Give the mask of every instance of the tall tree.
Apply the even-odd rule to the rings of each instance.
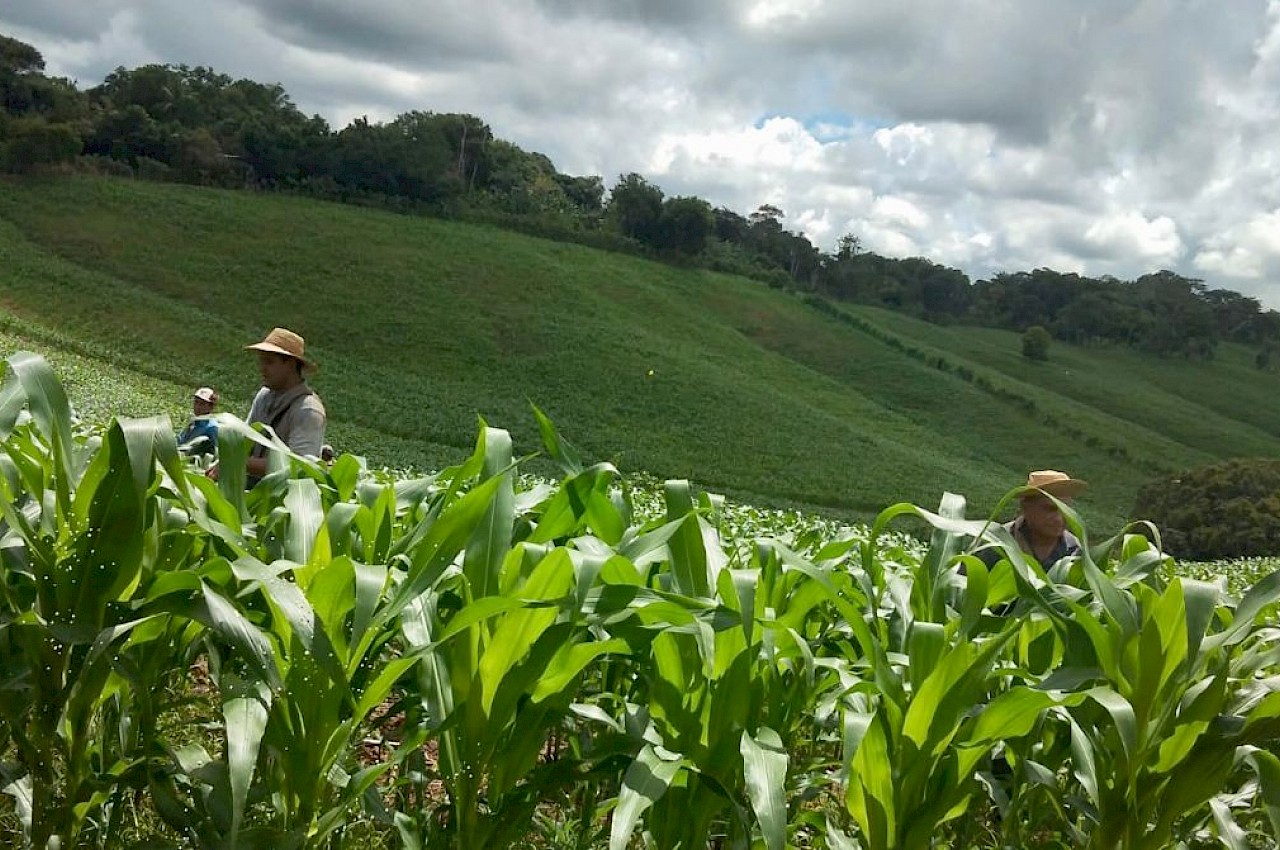
[[[633,172],[620,177],[611,191],[607,212],[621,234],[647,244],[652,244],[658,233],[664,198],[662,190],[650,183],[642,176]]]
[[[705,200],[695,197],[673,197],[665,200],[662,207],[658,229],[658,246],[661,251],[686,258],[694,257],[704,250],[714,227],[714,218],[711,207]]]

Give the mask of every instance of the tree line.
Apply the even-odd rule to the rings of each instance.
[[[671,196],[638,173],[622,174],[606,193],[603,177],[562,174],[548,157],[498,138],[481,118],[467,114],[409,111],[383,123],[358,118],[339,130],[297,109],[282,86],[231,77],[208,68],[156,64],[114,70],[99,85],[83,90],[67,79],[46,75],[42,54],[31,45],[0,34],[0,168],[17,173],[72,167],[107,173],[226,187],[290,191],[338,201],[494,223],[539,235],[654,256],[667,261],[755,277],[779,287],[906,312],[930,321],[978,324],[1019,330],[1041,325],[1059,339],[1079,344],[1120,344],[1167,356],[1209,358],[1224,339],[1258,347],[1258,367],[1269,367],[1272,350],[1280,343],[1280,313],[1263,309],[1259,300],[1163,270],[1129,281],[1088,277],[1043,269],[998,274],[988,280],[971,281],[964,273],[920,257],[894,259],[863,250],[856,235],[844,235],[835,252],[822,252],[802,234],[784,227],[785,212],[766,203],[747,216],[693,196]]]

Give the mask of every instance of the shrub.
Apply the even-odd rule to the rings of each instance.
[[[159,182],[164,182],[172,179],[172,169],[168,164],[148,157],[139,157],[136,164],[137,176],[142,179]]]
[[[15,120],[7,128],[8,140],[0,149],[0,159],[6,170],[19,173],[25,173],[73,161],[81,152],[83,145],[81,137],[71,125],[63,123],[50,123],[41,118]]]
[[[105,176],[124,177],[134,177],[134,171],[127,162],[102,155],[86,155],[80,157],[76,162],[77,170],[85,173]]]
[[[1024,357],[1037,361],[1047,361],[1048,353],[1052,339],[1049,333],[1044,327],[1037,325],[1027,328],[1022,337],[1022,353]]]
[[[1187,472],[1149,484],[1140,491],[1135,508],[1135,516],[1153,521],[1160,529],[1165,547],[1179,557],[1195,560],[1244,557],[1280,553],[1280,459],[1245,458],[1231,460]]]

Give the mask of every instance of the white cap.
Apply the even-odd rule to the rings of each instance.
[[[219,397],[217,392],[212,387],[201,387],[195,391],[194,396],[195,398],[209,403],[216,404]]]

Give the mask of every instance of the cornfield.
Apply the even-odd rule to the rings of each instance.
[[[901,503],[884,510],[867,535],[771,539],[727,522],[722,499],[667,481],[659,515],[638,509],[628,484],[610,464],[587,464],[537,410],[545,453],[562,471],[556,484],[527,485],[508,433],[482,424],[470,459],[427,477],[390,481],[347,454],[328,467],[290,454],[280,442],[225,415],[220,420],[221,479],[214,483],[178,454],[168,419],[117,419],[104,432],[80,429],[55,374],[37,355],[9,357],[0,399],[0,782],[22,842],[33,848],[121,847],[136,837],[140,810],[155,822],[153,842],[208,848],[352,847],[365,834],[404,848],[538,846],[631,848],[1137,848],[1274,846],[1280,834],[1280,632],[1274,627],[1280,572],[1237,594],[1221,582],[1184,579],[1140,527],[1094,542],[1069,507],[1062,508],[1086,552],[1044,571],[998,524],[966,519],[964,499],[948,493],[936,512]],[[239,470],[253,441],[270,446],[272,471],[248,493]],[[910,516],[932,528],[927,548],[904,545],[892,525]],[[972,552],[997,546],[1003,557],[991,570]]]

